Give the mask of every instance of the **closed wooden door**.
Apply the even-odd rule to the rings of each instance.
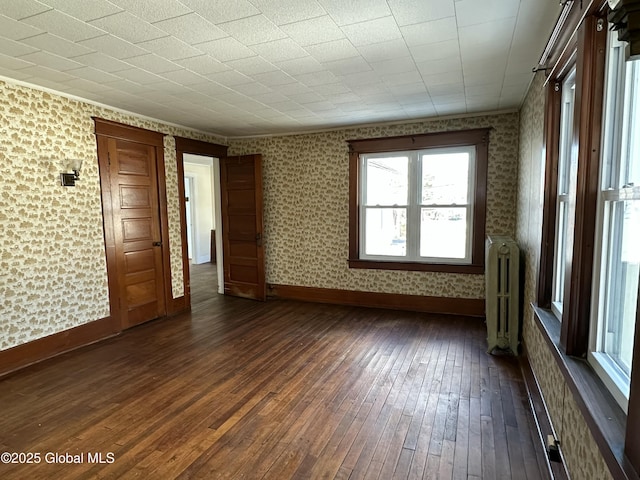
[[[101,173],[103,189],[107,186],[109,195],[103,195],[103,205],[105,213],[105,227],[110,216],[113,224],[111,239],[107,234],[107,254],[109,261],[109,245],[112,241],[112,261],[116,271],[110,273],[110,288],[116,290],[112,294],[112,311],[118,311],[122,329],[127,328],[166,315],[165,293],[157,169],[157,146],[98,135],[98,153],[101,164]],[[102,169],[107,170],[108,178],[103,177]]]
[[[224,288],[225,294],[265,301],[266,297],[266,287],[264,261],[262,195],[262,155],[246,155],[242,156],[221,158],[221,178],[223,254],[224,272]]]

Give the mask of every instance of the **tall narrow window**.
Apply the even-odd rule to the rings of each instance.
[[[575,210],[575,194],[577,166],[577,153],[574,141],[575,74],[575,67],[562,83],[562,99],[559,144],[558,171],[556,214],[556,228],[552,299],[552,310],[561,320],[566,282],[566,265],[572,254],[572,246],[569,240],[573,225]]]
[[[594,276],[594,305],[589,357],[590,362],[622,406],[626,410],[629,391],[640,268],[640,61],[624,62],[624,45],[612,35],[609,40],[604,117],[603,147],[598,208],[598,224],[596,233],[600,255],[595,256],[595,270],[600,273]]]

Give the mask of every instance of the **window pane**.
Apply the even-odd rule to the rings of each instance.
[[[366,174],[366,184],[364,200],[364,205],[383,205],[387,206],[400,205],[407,205],[408,201],[408,169],[409,159],[405,156],[398,157],[378,158],[367,158],[365,162]]]
[[[625,87],[625,104],[626,110],[623,117],[627,119],[623,134],[621,177],[621,187],[626,185],[631,186],[640,186],[640,115],[638,114],[640,111],[640,61],[627,62],[627,73]]]
[[[421,208],[420,245],[420,255],[424,257],[463,259],[467,256],[467,208]]]
[[[607,206],[609,212],[607,253],[603,258],[606,263],[605,303],[603,340],[604,352],[611,357],[626,374],[630,375],[637,303],[638,285],[640,270],[640,248],[638,248],[638,238],[640,238],[640,200],[609,202]]]
[[[406,256],[406,240],[407,212],[406,208],[366,208],[366,225],[365,252],[367,255]]]
[[[554,268],[553,297],[552,301],[556,309],[561,313],[564,295],[565,281],[565,267],[567,255],[568,218],[569,209],[566,201],[561,201],[558,203],[557,218],[556,245],[556,251],[554,261]]]
[[[469,183],[469,154],[463,152],[441,154],[426,154],[422,156],[422,204],[441,204],[445,205],[469,203],[468,195]]]

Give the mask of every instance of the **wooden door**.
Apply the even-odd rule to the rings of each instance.
[[[266,297],[266,287],[264,263],[262,199],[262,155],[246,155],[244,156],[222,158],[220,162],[221,178],[223,254],[224,276],[224,288],[225,294],[265,301]]]
[[[112,315],[117,314],[123,329],[166,315],[165,287],[158,178],[158,168],[159,146],[120,138],[100,135],[97,128],[98,154],[101,170],[101,183],[103,190],[103,205]],[[105,128],[118,128],[108,123]]]

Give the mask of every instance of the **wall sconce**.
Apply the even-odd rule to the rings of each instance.
[[[633,60],[640,59],[640,0],[608,0],[610,11],[608,18],[609,22],[612,23],[612,30],[618,31],[618,40],[628,42],[626,53],[627,60]]]
[[[62,187],[63,186],[75,186],[75,182],[80,179],[80,171],[82,166],[83,160],[81,159],[72,159],[68,161],[69,169],[74,173],[60,173]]]

